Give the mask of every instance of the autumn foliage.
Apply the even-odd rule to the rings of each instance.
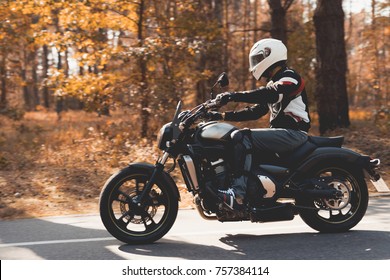
[[[160,1],[144,0],[133,1],[117,0],[10,0],[0,2],[0,75],[1,79],[0,104],[1,112],[17,118],[22,116],[24,112],[43,108],[56,110],[58,114],[68,109],[82,109],[107,115],[118,106],[131,108],[140,118],[140,133],[146,137],[149,132],[149,121],[158,116],[162,122],[167,121],[166,114],[172,110],[177,100],[182,99],[188,107],[207,99],[210,87],[219,72],[226,71],[230,74],[231,90],[251,88],[255,85],[248,72],[247,54],[253,42],[261,38],[273,36],[287,42],[289,49],[289,64],[305,77],[309,94],[314,101],[316,84],[314,72],[316,61],[315,31],[312,20],[316,4],[312,1],[286,0],[266,0],[244,1],[220,0],[183,1],[169,0]],[[371,12],[346,13],[345,27],[348,61],[348,91],[350,102],[355,106],[361,105],[379,107],[388,103],[388,40],[380,40],[389,35],[389,23],[384,16],[389,7],[384,1],[372,1]],[[312,102],[314,113],[316,108]]]
[[[181,99],[187,109],[209,98],[209,89],[221,71],[229,73],[230,91],[248,89],[258,86],[248,71],[248,53],[254,41],[271,36],[281,39],[287,44],[289,52],[289,65],[304,77],[309,98],[314,126],[311,133],[318,134],[318,106],[322,99],[316,97],[317,80],[315,70],[319,63],[316,54],[316,31],[313,21],[316,5],[325,1],[281,0],[133,0],[1,0],[0,5],[0,188],[0,216],[15,216],[24,204],[38,205],[32,213],[39,215],[39,202],[49,197],[53,204],[44,207],[57,207],[59,203],[78,212],[80,208],[73,203],[75,199],[93,204],[106,177],[114,170],[133,160],[154,161],[154,139],[159,127],[170,120],[177,101]],[[328,134],[340,133],[350,136],[348,144],[364,153],[379,151],[388,159],[389,107],[389,42],[390,26],[388,18],[389,4],[385,1],[375,0],[367,10],[357,11],[347,4],[355,1],[343,1],[345,36],[345,47],[347,59],[346,86],[350,109],[351,130],[337,130]],[[266,121],[244,124],[249,127],[266,126]],[[371,135],[363,140],[363,134]]]

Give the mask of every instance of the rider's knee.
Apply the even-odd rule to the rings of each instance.
[[[232,132],[230,136],[233,142],[233,143],[237,144],[235,143],[242,143],[243,137],[244,137],[243,133],[240,130],[236,130]]]
[[[250,129],[246,128],[245,129],[237,130],[233,131],[230,136],[232,140],[232,141],[235,145],[239,144],[244,146],[246,149],[250,149],[252,145],[251,144],[251,133]]]

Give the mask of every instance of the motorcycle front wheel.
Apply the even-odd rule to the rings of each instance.
[[[297,206],[304,206],[299,210],[299,214],[305,223],[317,231],[326,233],[345,232],[357,225],[363,217],[367,209],[369,196],[367,186],[364,177],[363,172],[346,164],[333,164],[331,165],[319,167],[309,173],[314,175],[315,178],[325,180],[329,186],[334,188],[341,192],[342,196],[336,199],[301,199],[297,201]]]
[[[163,237],[170,229],[174,223],[178,212],[178,199],[171,187],[157,177],[155,183],[152,187],[149,193],[146,194],[142,200],[138,202],[138,198],[146,185],[150,177],[150,173],[144,169],[128,167],[120,171],[109,179],[106,183],[101,192],[100,199],[100,214],[102,221],[108,232],[120,241],[130,244],[142,244],[151,243]]]

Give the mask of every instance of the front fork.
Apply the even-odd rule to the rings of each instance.
[[[170,154],[168,152],[164,151],[163,156],[156,161],[155,167],[148,182],[147,182],[140,195],[136,197],[137,198],[132,201],[135,203],[139,206],[141,206],[141,202],[144,198],[146,194],[148,194],[151,190],[151,189],[154,184],[156,177],[164,170],[165,164],[166,163],[168,159]]]

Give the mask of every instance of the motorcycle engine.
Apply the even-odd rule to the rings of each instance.
[[[226,183],[226,169],[225,162],[222,158],[215,161],[212,161],[208,162],[205,174],[205,185],[215,191],[220,188],[224,187]]]
[[[216,196],[218,188],[224,188],[228,186],[229,180],[229,176],[227,176],[227,171],[226,162],[221,158],[214,161],[208,161],[203,167],[204,177],[206,190],[213,192]],[[204,198],[202,202],[204,208],[212,211],[216,211],[216,205],[215,201],[212,196],[208,195],[202,197]]]
[[[217,189],[224,186],[226,177],[225,174],[226,169],[224,160],[222,159],[217,159],[219,160],[210,163],[211,165],[211,169],[213,172],[214,177],[212,181],[213,183]]]

